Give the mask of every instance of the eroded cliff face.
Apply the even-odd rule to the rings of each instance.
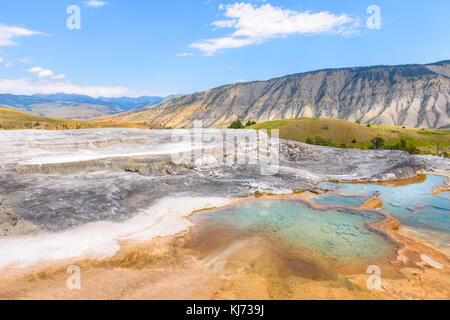
[[[358,119],[365,123],[430,128],[450,128],[450,60],[429,65],[383,66],[346,68],[325,70],[291,75],[266,81],[233,84],[182,97],[155,108],[140,112],[111,116],[111,118],[138,121],[147,120],[168,127],[192,127],[194,120],[202,120],[204,126],[215,126],[227,124],[237,119],[260,121],[297,118],[301,117],[332,118],[354,121]]]

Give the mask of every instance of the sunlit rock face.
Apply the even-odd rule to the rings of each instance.
[[[295,74],[264,81],[257,81],[232,84],[184,96],[154,108],[105,117],[105,119],[132,121],[149,121],[167,127],[192,127],[195,120],[201,120],[205,126],[215,126],[228,124],[237,119],[261,122],[270,120],[291,119],[304,117],[341,119],[352,121],[359,119],[364,123],[425,128],[450,128],[450,116],[448,106],[450,102],[450,60],[427,65],[378,66],[331,69]]]
[[[288,193],[299,190],[321,190],[317,183],[330,180],[343,181],[366,181],[410,178],[419,172],[437,170],[450,170],[450,161],[441,158],[412,156],[400,151],[371,151],[336,149],[268,138],[265,133],[246,130],[206,129],[202,131],[186,130],[147,130],[114,128],[65,131],[43,131],[29,130],[0,132],[0,145],[2,152],[0,159],[0,196],[16,216],[44,230],[58,231],[96,221],[124,221],[136,215],[139,211],[150,207],[159,199],[166,197],[237,197],[260,193]]]

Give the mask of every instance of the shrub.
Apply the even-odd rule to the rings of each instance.
[[[371,142],[372,144],[375,149],[380,149],[384,146],[385,142],[385,141],[382,137],[378,136],[371,140]]]
[[[249,120],[249,122],[248,120],[245,126],[246,127],[248,127],[256,124],[256,122],[254,121]]]
[[[321,137],[320,136],[316,136],[314,139],[314,144],[316,145],[327,146],[332,143],[328,141],[327,141]]]
[[[357,141],[358,140],[354,139],[352,141],[353,144],[357,143]]]
[[[331,145],[331,141],[328,141],[319,136],[317,136],[313,138],[308,137],[305,142],[308,144],[314,145],[325,146],[329,146]]]
[[[355,121],[355,123],[360,124],[361,124],[361,120],[359,119]]]
[[[241,121],[239,119],[232,122],[232,124],[227,128],[234,129],[240,129],[244,128],[244,127]]]
[[[370,122],[369,124],[368,122],[367,127],[369,127],[370,129],[371,125]]]
[[[406,140],[404,139],[400,139],[400,149],[402,150],[406,150],[407,144]]]
[[[391,145],[393,146],[385,146],[385,149],[396,150],[401,150],[400,144],[396,143],[398,144]]]
[[[406,151],[411,154],[413,155],[416,154],[420,154],[420,151],[413,145],[411,145],[407,147]]]

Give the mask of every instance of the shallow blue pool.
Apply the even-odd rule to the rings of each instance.
[[[326,258],[333,259],[370,259],[385,256],[391,247],[388,241],[382,236],[369,230],[366,224],[376,221],[380,221],[384,218],[377,214],[362,214],[348,208],[324,210],[314,209],[303,201],[290,199],[253,199],[232,207],[214,210],[197,215],[194,222],[213,227],[233,228],[244,234],[275,237],[285,243],[308,249]]]
[[[359,199],[361,200],[370,198],[376,191],[381,192],[379,197],[383,202],[382,209],[387,211],[397,218],[402,224],[418,227],[441,231],[450,233],[450,192],[444,192],[434,196],[432,193],[435,187],[444,185],[446,178],[437,176],[428,176],[425,182],[406,186],[394,187],[366,184],[343,184],[323,183],[321,186],[335,191],[330,194],[321,195],[313,198],[314,201],[321,204],[330,204],[345,205],[357,207],[364,203],[364,200],[358,203]]]
[[[232,230],[234,235],[248,237],[257,236],[274,239],[290,246],[294,246],[333,261],[379,261],[392,255],[395,250],[394,245],[382,235],[370,230],[368,224],[385,219],[383,215],[373,210],[357,210],[378,191],[383,202],[382,210],[387,211],[400,220],[402,224],[450,233],[450,204],[448,192],[437,195],[432,194],[435,186],[444,185],[445,177],[429,176],[424,183],[398,187],[393,187],[365,184],[342,184],[324,183],[320,185],[333,191],[324,194],[311,196],[313,206],[301,200],[293,198],[280,199],[274,198],[261,198],[242,201],[238,205],[196,214],[192,217],[194,223],[217,230],[221,228]]]

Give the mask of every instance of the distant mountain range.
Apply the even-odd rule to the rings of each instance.
[[[202,120],[204,126],[220,126],[228,124],[236,119],[262,121],[308,117],[313,118],[332,118],[352,121],[359,120],[364,123],[430,128],[450,128],[450,60],[424,65],[377,66],[330,69],[295,74],[269,80],[231,84],[206,91],[183,96],[147,110],[130,112],[103,118],[108,119],[134,121],[149,121],[167,127],[192,127],[194,120]]]
[[[167,97],[151,96],[146,96],[135,98],[130,97],[110,98],[101,97],[95,98],[89,96],[73,94],[58,93],[56,94],[37,94],[29,96],[23,95],[0,94],[0,107],[8,108],[40,116],[74,119],[84,119],[134,110],[138,110],[148,108],[169,101],[174,98],[181,96],[179,95],[171,95]]]

